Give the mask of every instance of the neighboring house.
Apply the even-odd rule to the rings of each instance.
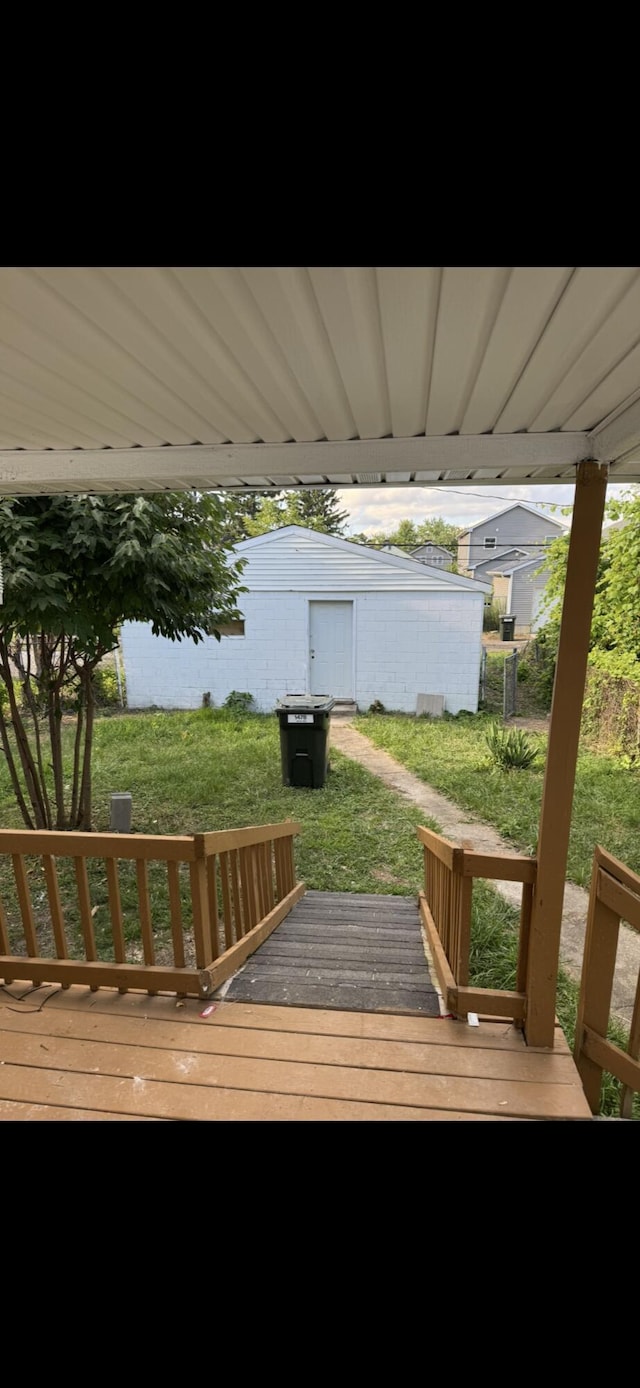
[[[124,623],[121,637],[129,707],[195,708],[201,705],[206,692],[217,706],[234,690],[251,692],[259,709],[270,712],[283,694],[311,692],[354,701],[364,710],[377,699],[391,709],[415,713],[418,693],[443,695],[447,712],[477,711],[483,608],[489,586],[430,567],[404,555],[385,553],[293,525],[240,543],[234,553],[247,561],[241,580],[249,591],[239,597],[244,619],[218,642],[212,637],[197,645],[152,636],[150,624]]]
[[[442,546],[432,542],[426,542],[410,552],[412,557],[432,567],[448,569],[454,563],[454,554]]]
[[[525,503],[515,503],[460,534],[458,544],[458,564],[460,572],[481,581],[491,583],[494,596],[505,610],[516,617],[516,634],[526,636],[541,624],[540,615],[547,575],[539,572],[547,546],[560,536],[567,533],[567,524],[543,514]]]
[[[489,558],[500,558],[515,548],[523,550],[527,557],[533,557],[535,553],[543,553],[548,544],[567,531],[566,524],[540,512],[526,503],[516,502],[460,534],[458,541],[458,568],[460,573],[473,574],[476,565]]]
[[[537,630],[546,621],[548,613],[542,611],[543,598],[548,578],[548,571],[543,567],[543,556],[539,554],[534,557],[519,562],[496,565],[493,571],[493,590],[495,597],[504,603],[504,611],[516,616],[515,636],[525,636]]]

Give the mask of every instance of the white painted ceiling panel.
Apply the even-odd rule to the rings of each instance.
[[[61,324],[56,338],[55,323],[51,332],[46,332],[36,318],[36,325],[31,324],[1,304],[4,281],[0,273],[0,338],[18,352],[28,356],[59,374],[65,380],[82,388],[99,402],[104,402],[118,413],[127,428],[129,443],[169,443],[182,444],[194,442],[193,436],[164,417],[160,417],[146,407],[133,391],[123,390],[111,381],[104,371],[88,364],[80,346],[73,354],[63,345],[67,340]]]
[[[541,335],[546,324],[573,273],[572,267],[514,267],[511,273],[460,428],[462,433],[480,434],[491,430],[503,409]]]
[[[553,313],[507,405],[495,425],[495,433],[513,432],[528,429],[552,395],[558,382],[573,365],[596,332],[635,278],[638,269],[632,268],[609,269],[578,267]]]
[[[91,280],[92,273],[81,269],[57,272],[67,277],[68,295],[64,297],[59,290],[54,290],[40,278],[35,270],[16,270],[14,280],[0,279],[0,297],[7,306],[24,317],[33,328],[53,341],[63,341],[75,356],[97,372],[99,377],[132,394],[134,401],[138,400],[154,414],[162,430],[174,419],[183,433],[183,438],[192,441],[198,440],[203,421],[189,411],[176,396],[168,396],[166,388],[145,368],[139,366],[133,353],[134,344],[126,336],[118,341],[112,339],[95,316],[95,296]],[[82,289],[87,311],[80,311],[66,299],[80,295]]]
[[[314,291],[327,328],[334,355],[339,367],[360,438],[379,438],[391,433],[391,417],[375,273],[374,268],[310,267],[310,276]]]
[[[459,430],[508,282],[510,273],[508,268],[448,268],[444,269],[440,294],[427,418],[426,433],[444,435]]]
[[[379,268],[376,273],[391,416],[391,431],[395,437],[416,435],[423,431],[428,399],[441,277],[441,269],[433,267],[421,268]]]
[[[0,492],[194,486],[248,487],[394,485],[569,481],[580,458],[598,456],[615,464],[617,476],[640,478],[640,307],[640,267],[124,267],[0,267]]]
[[[626,292],[581,353],[574,365],[565,375],[541,412],[533,421],[531,427],[532,431],[577,427],[570,422],[576,416],[584,420],[584,427],[593,427],[602,417],[601,409],[603,396],[598,397],[597,393],[602,381],[603,363],[622,362],[640,341],[640,276],[636,275]],[[620,397],[616,383],[607,397],[611,402],[605,412],[614,407]],[[616,368],[607,375],[615,378]]]
[[[177,271],[178,278],[197,303],[231,355],[242,365],[276,417],[279,430],[273,441],[318,439],[322,437],[322,427],[312,412],[291,371],[266,320],[238,269],[210,269],[196,271],[189,269]]]
[[[242,273],[249,289],[269,324],[291,373],[296,380],[307,401],[313,401],[313,411],[326,438],[356,437],[358,432],[307,270],[303,268],[243,268]]]

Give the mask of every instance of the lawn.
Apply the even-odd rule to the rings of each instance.
[[[503,772],[492,767],[484,738],[492,720],[487,713],[432,720],[400,715],[362,715],[355,724],[375,745],[384,748],[420,778],[497,828],[506,839],[521,851],[535,854],[547,734],[528,734],[541,753],[536,770]],[[568,864],[569,880],[588,887],[594,847],[598,842],[635,871],[640,871],[640,770],[625,769],[614,759],[581,749],[578,763]]]

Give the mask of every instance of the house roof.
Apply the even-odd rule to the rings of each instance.
[[[461,267],[8,266],[0,268],[0,491],[10,494],[119,490],[136,491],[179,487],[278,490],[288,486],[567,485],[582,459],[608,462],[615,482],[640,481],[640,398],[637,391],[640,338],[640,267]]]
[[[277,544],[279,540],[288,537],[295,537],[305,543],[323,546],[355,557],[365,555],[373,562],[381,566],[381,574],[384,568],[407,573],[409,587],[411,577],[422,580],[431,574],[440,586],[449,586],[454,589],[485,593],[491,591],[491,585],[451,573],[417,560],[314,531],[305,527],[292,525],[278,528],[264,534],[238,543],[233,550],[240,557],[248,556],[260,546]]]
[[[494,551],[487,551],[486,556],[467,565],[469,570],[473,570],[504,559],[509,555],[521,555],[526,558],[526,551],[516,546],[512,546],[501,553],[496,555]]]
[[[516,500],[509,505],[477,522],[474,526],[469,527],[460,533],[459,539],[479,528],[515,509],[524,509],[545,522],[556,527],[561,531],[568,529],[567,523],[556,518],[548,515],[527,503]]]
[[[505,568],[495,570],[495,573],[501,576],[511,576],[512,573],[531,567],[535,566],[539,568],[543,567],[544,556],[539,554],[530,559],[527,559],[520,563],[516,564],[512,564]]]

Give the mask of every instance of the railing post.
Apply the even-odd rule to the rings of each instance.
[[[552,1048],[554,1039],[557,976],[571,815],[589,645],[608,472],[607,465],[583,461],[577,468],[574,506],[542,798],[538,851],[538,869],[533,906],[529,947],[527,1016],[524,1030],[528,1044]]]

